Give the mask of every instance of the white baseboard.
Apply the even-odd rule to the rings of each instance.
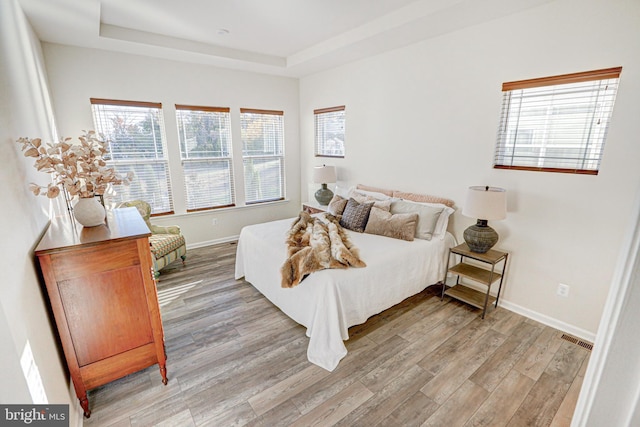
[[[499,306],[508,310],[516,313],[558,330],[565,332],[577,338],[581,339],[590,343],[594,343],[596,334],[548,316],[529,309],[513,303],[501,297],[499,301]],[[475,283],[464,283],[464,285],[482,292],[486,292],[486,287],[482,287]],[[452,287],[455,283],[455,275],[447,275],[447,284]]]
[[[499,306],[516,313],[529,318],[545,325],[567,333],[590,343],[594,343],[596,335],[593,333],[575,326],[550,317],[508,301],[504,299],[500,299]]]
[[[210,240],[208,241],[204,241],[192,244],[187,244],[187,250],[192,249],[204,247],[212,245],[237,241],[239,237],[239,235],[234,235],[236,236],[231,236],[219,239]]]

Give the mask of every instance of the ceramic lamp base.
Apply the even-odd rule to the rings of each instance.
[[[477,223],[467,228],[463,234],[464,239],[472,252],[481,253],[485,253],[497,243],[498,239],[498,234],[494,229],[488,226],[486,220],[478,220]]]
[[[315,194],[315,198],[319,204],[324,206],[328,205],[331,200],[332,199],[334,194],[331,190],[327,188],[327,184],[320,184],[323,186],[318,190],[317,190]]]

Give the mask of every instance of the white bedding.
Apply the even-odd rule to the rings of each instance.
[[[435,237],[430,241],[416,239],[412,242],[345,230],[354,245],[359,249],[361,258],[368,266],[363,268],[335,269],[318,271],[309,275],[296,287],[289,289],[281,288],[280,268],[286,258],[285,235],[295,219],[288,219],[249,226],[242,228],[238,244],[235,271],[236,280],[243,277],[293,320],[307,328],[307,334],[310,338],[307,354],[309,361],[331,372],[347,353],[343,340],[348,340],[348,327],[366,322],[369,317],[382,311],[442,280],[445,273],[447,250],[454,245],[454,238],[448,232],[444,239]]]

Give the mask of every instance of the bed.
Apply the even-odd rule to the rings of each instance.
[[[455,240],[451,234],[445,231],[429,240],[419,239],[408,241],[377,235],[345,230],[350,240],[358,249],[367,266],[363,268],[328,269],[311,273],[298,285],[292,288],[282,288],[280,268],[287,257],[287,250],[284,241],[294,218],[243,227],[239,237],[234,277],[238,279],[243,277],[290,318],[307,328],[306,334],[310,338],[307,355],[309,361],[329,371],[333,371],[347,352],[343,341],[348,339],[348,328],[365,322],[368,318],[441,281],[445,274],[446,260],[449,248],[455,246]]]

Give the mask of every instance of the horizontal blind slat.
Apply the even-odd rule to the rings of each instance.
[[[245,203],[252,204],[284,199],[285,172],[284,165],[284,116],[279,114],[273,114],[264,110],[258,110],[243,108],[241,112],[241,134],[243,146],[243,160],[245,191]]]
[[[180,108],[176,107],[176,116],[177,120],[187,208],[188,212],[231,206],[235,205],[235,194],[233,172],[230,109],[217,107],[196,107]]]
[[[344,157],[345,153],[345,110],[344,106],[314,110],[314,116],[315,138],[314,150],[316,156],[327,157]]]
[[[502,91],[509,91],[519,89],[523,89],[571,83],[577,83],[597,80],[612,79],[618,79],[622,71],[622,67],[614,67],[611,68],[575,73],[540,78],[528,79],[503,83],[502,87]]]
[[[122,101],[91,98],[95,129],[109,142],[108,148],[107,163],[123,174],[134,172],[134,178],[128,186],[117,186],[109,195],[114,203],[133,200],[143,200],[151,205],[153,214],[173,213],[173,209],[168,160],[166,156],[166,143],[163,117],[160,103]]]
[[[598,170],[618,85],[618,78],[612,79],[607,71],[597,70],[591,74],[583,73],[559,77],[555,86],[546,86],[553,78],[533,79],[534,83],[545,83],[544,87],[535,86],[514,88],[504,92],[494,162],[494,167],[530,170],[573,171]],[[572,80],[581,80],[573,83],[565,83]],[[589,78],[600,75],[599,79]]]

